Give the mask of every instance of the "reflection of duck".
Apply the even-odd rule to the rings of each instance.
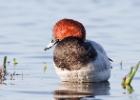
[[[80,98],[85,97],[93,97],[97,95],[108,95],[109,93],[110,88],[109,83],[110,82],[105,81],[107,82],[93,83],[76,83],[62,82],[56,90],[55,89],[54,96],[55,100],[80,100]]]
[[[86,40],[86,32],[84,27],[80,22],[72,20],[73,19],[63,19],[59,21],[58,21],[54,27],[53,30],[53,36],[54,40],[51,43],[45,50],[46,50],[50,48],[55,44],[56,44],[56,46],[54,50],[54,60],[55,68],[57,73],[60,77],[62,81],[81,82],[96,82],[105,81],[109,79],[110,75],[110,71],[111,65],[109,59],[106,54],[106,53],[102,47],[97,43],[92,41]]]

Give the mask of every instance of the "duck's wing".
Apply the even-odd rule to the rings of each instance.
[[[87,40],[86,42],[92,43],[91,44],[96,50],[97,51],[106,55],[106,53],[102,46],[99,44],[93,41]]]
[[[101,53],[102,53],[102,54],[107,56],[107,54],[102,46],[94,41],[87,40],[86,42],[88,42],[92,44],[92,47],[93,45],[96,50],[97,51]],[[114,61],[109,57],[108,56],[108,60],[112,62]]]

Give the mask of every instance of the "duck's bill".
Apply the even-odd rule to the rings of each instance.
[[[58,41],[52,40],[51,41],[44,50],[46,51],[47,50],[53,47]]]

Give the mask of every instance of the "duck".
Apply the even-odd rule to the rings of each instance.
[[[62,82],[76,82],[80,83],[91,82],[97,82],[108,81],[111,75],[111,62],[112,60],[108,57],[106,52],[102,46],[98,43],[94,41],[86,39],[86,31],[84,25],[78,21],[73,19],[63,18],[65,19],[60,19],[60,20],[56,22],[52,29],[52,38],[53,38],[49,44],[44,50],[47,50],[55,46],[53,52],[53,60],[54,68],[59,77]]]

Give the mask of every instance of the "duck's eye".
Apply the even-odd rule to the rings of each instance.
[[[56,41],[53,39],[52,38],[51,43],[54,43]]]
[[[55,40],[53,39],[52,38],[51,43],[56,43],[60,41],[59,39]]]

